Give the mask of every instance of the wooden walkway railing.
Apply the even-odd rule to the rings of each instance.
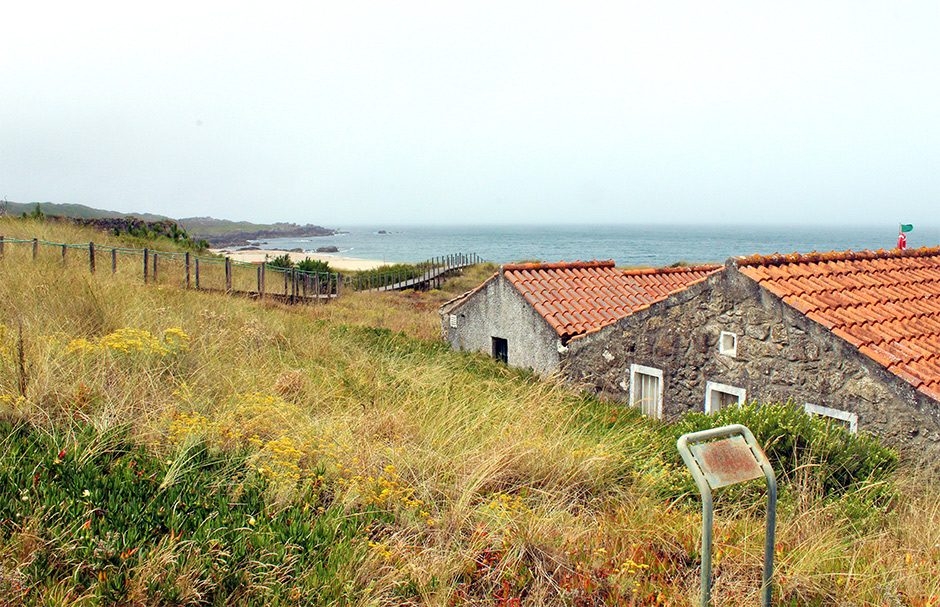
[[[270,297],[290,303],[323,301],[338,297],[344,281],[340,273],[308,272],[293,268],[285,268],[265,263],[251,263],[235,262],[230,259],[202,257],[189,253],[173,253],[155,250],[112,247],[91,242],[81,245],[30,240],[12,239],[0,236],[0,259],[13,257],[36,262],[60,261],[64,267],[77,263],[86,264],[91,273],[103,270],[132,279],[139,276],[145,284],[176,284],[181,287],[246,295],[254,297]]]
[[[435,258],[408,267],[400,268],[386,272],[364,274],[357,276],[346,277],[347,286],[355,290],[384,292],[411,289],[426,289],[435,287],[440,285],[448,274],[482,262],[481,258],[477,255],[472,253],[459,253]]]

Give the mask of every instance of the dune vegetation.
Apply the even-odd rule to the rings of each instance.
[[[6,244],[0,270],[0,605],[697,605],[701,523],[700,501],[674,447],[679,433],[708,423],[740,420],[757,429],[778,469],[781,487],[777,532],[775,594],[778,605],[936,605],[940,600],[940,492],[932,476],[866,437],[853,437],[780,403],[729,412],[719,421],[694,415],[677,427],[656,423],[631,410],[479,356],[451,352],[439,339],[438,304],[481,281],[493,268],[477,266],[433,293],[351,293],[325,306],[295,306],[185,289],[170,275],[146,286],[134,272],[90,272],[51,253],[34,261],[26,248]],[[757,483],[724,493],[716,518],[714,602],[726,605],[758,604],[764,493]],[[0,236],[127,247],[111,236],[67,225],[0,218]]]

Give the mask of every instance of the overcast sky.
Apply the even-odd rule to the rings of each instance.
[[[332,227],[376,223],[785,223],[940,224],[940,3],[936,0],[667,0],[599,2],[320,1],[308,2],[121,2],[14,2],[4,6],[0,65],[0,196],[13,201],[75,202],[106,209],[264,221],[310,222]]]

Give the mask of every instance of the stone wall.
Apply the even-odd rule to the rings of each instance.
[[[442,311],[442,326],[445,338],[455,350],[477,351],[492,355],[492,337],[498,337],[508,340],[508,364],[515,367],[530,368],[541,374],[551,374],[557,370],[559,361],[559,336],[507,279],[500,273],[486,282],[481,289],[472,294],[464,301]],[[451,326],[450,315],[456,316],[456,327]]]
[[[631,363],[663,370],[663,417],[675,417],[689,411],[704,411],[707,381],[745,389],[747,401],[811,403],[857,414],[859,429],[874,432],[891,444],[930,455],[931,459],[940,460],[940,406],[824,327],[803,316],[730,265],[720,273],[597,332],[570,340],[560,365],[567,380],[609,398],[628,400]],[[722,330],[736,334],[736,356],[719,354],[719,340]]]

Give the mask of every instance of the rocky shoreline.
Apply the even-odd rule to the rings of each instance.
[[[204,239],[214,248],[227,248],[249,246],[251,241],[257,241],[269,238],[301,238],[330,236],[341,233],[335,230],[312,224],[306,224],[302,225],[290,222],[281,222],[270,224],[254,224],[249,222],[222,220],[209,217],[192,217],[178,219],[179,223],[193,238]]]

